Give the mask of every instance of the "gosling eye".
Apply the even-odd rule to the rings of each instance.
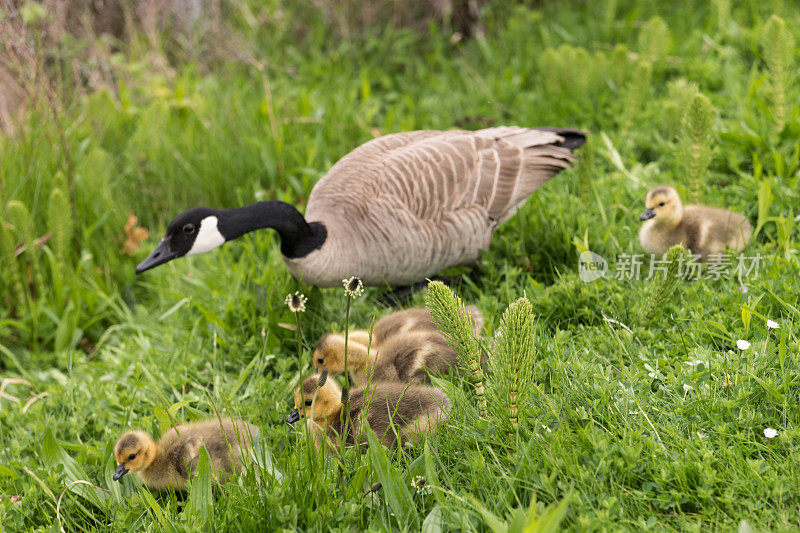
[[[195,232],[195,228],[196,229],[194,224],[189,223],[185,225],[184,224],[183,228],[183,232],[187,234],[191,234]]]
[[[665,202],[663,201],[658,204],[659,207],[663,207],[665,204]]]
[[[128,458],[129,460],[133,460],[135,459],[137,455],[136,453],[131,453],[133,454],[130,454]]]
[[[304,401],[305,405],[305,406],[309,406],[309,408],[312,404],[312,400],[308,399]]]
[[[324,364],[324,359],[322,358],[318,358],[317,361],[320,365]]]

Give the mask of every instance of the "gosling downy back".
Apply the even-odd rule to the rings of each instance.
[[[679,194],[673,187],[659,186],[649,191],[646,198],[646,210],[640,218],[644,223],[639,232],[640,245],[649,253],[664,254],[672,246],[680,244],[705,260],[714,254],[722,254],[728,248],[736,252],[741,251],[749,240],[753,230],[749,222],[743,215],[724,209],[693,205],[683,206]]]
[[[372,365],[367,365],[362,374],[354,377],[361,385],[370,380],[377,381],[392,381],[402,383],[418,383],[422,384],[430,382],[429,374],[439,376],[457,369],[457,353],[451,348],[438,330],[416,330],[401,334],[397,334],[390,337],[377,348],[377,357]]]
[[[365,420],[383,446],[392,447],[405,440],[415,442],[423,435],[434,431],[444,420],[451,406],[449,399],[441,390],[425,386],[384,382],[372,384],[368,389],[361,387],[354,390],[349,394],[350,406],[349,416],[350,424],[346,436],[346,445],[355,445],[357,435],[360,443],[364,443]],[[313,416],[308,422],[315,434],[318,446],[326,437],[338,448],[343,425],[341,389],[329,379],[319,388],[319,375],[312,375],[295,392],[295,409],[288,421],[297,421],[301,410],[307,418]],[[396,428],[399,434],[395,434],[391,427]]]
[[[258,433],[258,427],[241,420],[221,419],[210,419],[202,421],[180,425],[166,432],[157,443],[146,433],[139,431],[130,431],[121,436],[115,446],[115,455],[118,465],[114,478],[116,481],[130,471],[137,472],[145,485],[154,489],[185,489],[188,479],[194,475],[197,465],[201,447],[205,446],[211,460],[211,466],[217,480],[223,481],[231,474],[240,470],[242,452],[252,447],[252,441]]]
[[[376,321],[372,333],[372,343],[378,346],[391,337],[417,330],[437,330],[430,313],[427,308],[422,307],[403,310],[388,314]],[[476,334],[482,330],[484,321],[481,311],[473,304],[465,308]]]
[[[311,191],[305,217],[291,205],[271,200],[233,209],[193,208],[175,216],[159,246],[136,268],[137,274],[178,257],[206,252],[248,232],[262,228],[273,228],[279,233],[284,262],[294,276],[308,284],[326,287],[338,285],[343,278],[356,275],[367,285],[406,285],[425,279],[450,266],[475,263],[481,250],[488,247],[496,227],[510,217],[528,196],[576,159],[572,152],[585,142],[585,133],[573,129],[502,127],[473,131],[417,131],[392,134],[367,142],[339,160]]]
[[[413,308],[389,314],[376,323],[372,337],[367,330],[356,330],[348,336],[348,370],[353,384],[363,387],[370,378],[374,381],[392,381],[426,383],[430,381],[428,374],[441,375],[457,368],[457,355],[433,323],[430,313],[424,308]],[[329,333],[320,338],[312,355],[312,363],[319,372],[324,368],[333,375],[344,374],[344,356],[345,338],[343,334]],[[466,308],[477,334],[483,323],[483,316],[475,305]]]

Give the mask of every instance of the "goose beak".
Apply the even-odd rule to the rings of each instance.
[[[296,407],[290,414],[287,418],[287,420],[286,420],[288,424],[292,424],[300,420],[299,410]]]
[[[115,481],[117,481],[122,477],[129,472],[129,469],[125,468],[124,464],[119,464],[116,469],[116,470],[112,479]]]
[[[656,216],[654,212],[653,213],[653,208],[647,208],[641,216],[640,219],[642,221],[648,220],[655,217]]]
[[[169,241],[166,237],[159,242],[159,243],[149,256],[136,267],[135,272],[136,274],[140,274],[145,271],[165,263],[177,257],[177,254],[173,252],[169,249]]]

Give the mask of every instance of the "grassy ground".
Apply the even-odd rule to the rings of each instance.
[[[492,2],[484,10],[485,37],[458,42],[434,24],[422,33],[386,27],[358,36],[339,33],[320,16],[280,1],[261,8],[241,2],[230,20],[256,59],[209,65],[132,44],[118,55],[125,71],[112,88],[69,100],[56,121],[44,106],[34,110],[15,136],[0,136],[0,200],[3,283],[0,287],[0,374],[29,382],[8,384],[0,401],[0,530],[135,530],[374,529],[481,530],[516,527],[534,501],[537,512],[568,497],[567,526],[574,529],[731,530],[744,520],[757,529],[793,530],[800,526],[800,468],[798,259],[794,209],[798,200],[800,117],[797,88],[798,50],[789,32],[800,24],[800,10],[790,2],[680,2],[611,1],[550,3],[540,10]],[[394,451],[347,452],[339,469],[333,458],[316,454],[301,434],[284,425],[298,373],[294,333],[278,325],[295,320],[282,300],[296,289],[310,296],[302,321],[306,353],[321,334],[344,325],[344,290],[301,287],[288,275],[271,232],[254,233],[210,255],[177,261],[134,279],[133,268],[156,242],[172,214],[197,203],[226,207],[272,197],[302,205],[315,181],[341,156],[378,133],[453,126],[473,128],[494,124],[575,126],[593,132],[578,169],[564,173],[536,193],[497,233],[476,281],[464,281],[459,295],[486,313],[485,336],[492,336],[508,303],[526,294],[537,316],[535,390],[518,432],[509,439],[495,418],[480,419],[470,385],[454,379],[446,386],[456,402],[447,426],[420,446]],[[585,284],[578,276],[578,253],[586,247],[610,260],[610,275],[620,267],[619,254],[641,253],[636,237],[646,189],[660,183],[676,184],[687,197],[743,212],[759,230],[745,254],[764,256],[757,278],[680,281],[673,295],[652,307],[657,282],[608,278]],[[217,412],[246,417],[262,429],[260,465],[240,481],[209,492],[201,479],[185,498],[148,492],[131,475],[113,484],[112,442],[125,427],[138,426],[159,433],[175,421],[191,420]],[[352,322],[363,326],[385,311],[372,288],[354,303]],[[139,250],[122,253],[129,212],[152,233]],[[430,494],[416,493],[410,485],[417,474],[436,487]],[[154,73],[149,61],[160,52],[172,67]],[[362,495],[377,480],[384,486],[374,497]],[[70,180],[78,218],[70,218]],[[50,241],[39,247],[33,240],[49,232]],[[778,437],[766,439],[764,428],[777,428]],[[74,238],[58,233],[66,225],[74,228]],[[736,348],[739,338],[752,343],[747,351]],[[779,330],[767,330],[766,319],[778,321]]]

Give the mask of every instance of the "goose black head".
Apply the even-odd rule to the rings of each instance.
[[[168,227],[165,236],[147,258],[137,266],[135,272],[138,274],[182,256],[195,255],[209,251],[223,244],[227,240],[220,231],[217,210],[205,207],[196,207],[185,211],[173,218]]]

